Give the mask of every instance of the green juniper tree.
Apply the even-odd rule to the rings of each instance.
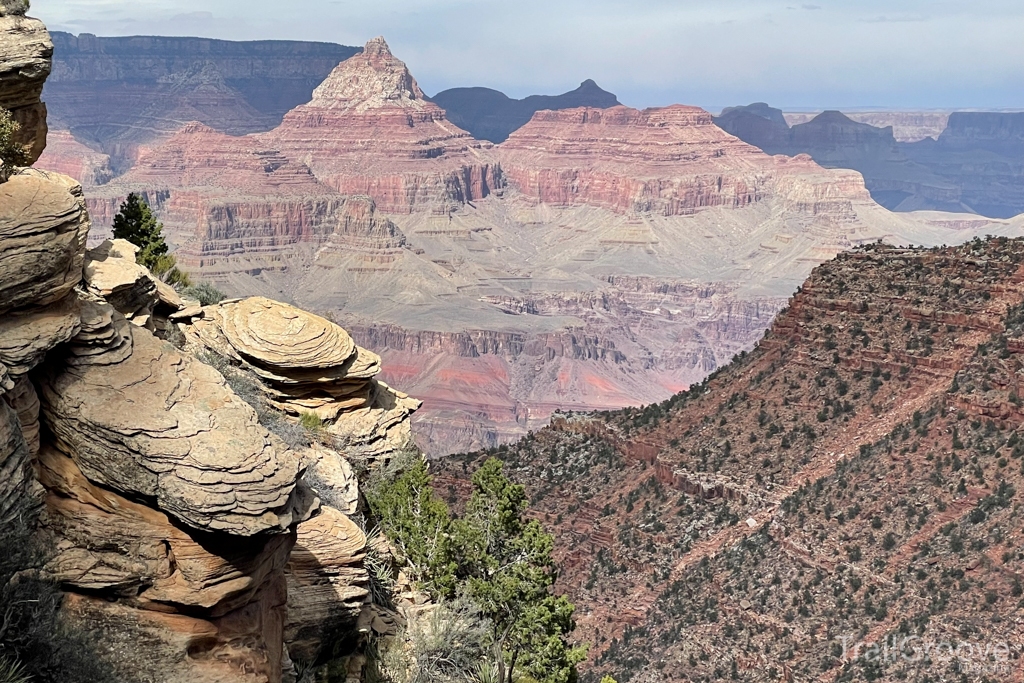
[[[551,589],[558,574],[552,555],[553,538],[543,530],[538,521],[523,518],[528,502],[523,486],[512,483],[502,472],[503,464],[492,457],[473,476],[473,490],[464,517],[453,522],[453,538],[460,560],[457,574],[466,584],[466,595],[476,603],[490,620],[499,681],[506,683],[521,679],[520,673],[545,683],[573,683],[577,678],[576,665],[585,658],[585,648],[569,646],[565,638],[575,627],[573,620],[574,606],[563,596],[553,594]]]
[[[472,493],[462,518],[452,519],[448,506],[433,491],[426,463],[418,457],[391,470],[376,473],[365,491],[371,508],[390,539],[403,552],[419,582],[438,599],[464,598],[478,607],[487,624],[491,661],[480,663],[490,674],[485,678],[500,683],[535,681],[542,683],[574,683],[577,679],[576,665],[585,658],[585,648],[571,647],[566,638],[574,628],[572,603],[551,591],[558,573],[551,554],[554,539],[534,520],[525,519],[527,500],[524,488],[511,482],[502,472],[502,462],[491,458],[474,475]]]
[[[27,148],[16,140],[17,134],[20,130],[20,125],[6,109],[0,108],[0,183],[8,180],[15,167],[26,165],[29,160]]]
[[[130,193],[121,206],[113,222],[113,238],[126,240],[138,247],[137,262],[147,268],[170,284],[178,284],[188,287],[191,283],[187,275],[176,267],[176,258],[168,253],[169,249],[163,236],[163,225],[157,221],[145,199],[137,193]]]

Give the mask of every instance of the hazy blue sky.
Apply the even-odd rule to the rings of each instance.
[[[195,35],[233,39],[307,39],[357,45],[383,34],[429,94],[452,86],[484,85],[515,95],[563,92],[590,77],[634,107],[680,102],[715,107],[761,100],[785,107],[851,107],[855,106],[1024,108],[1024,0],[810,0],[806,2],[777,0],[74,0],[33,0],[33,12],[53,29],[109,35]]]

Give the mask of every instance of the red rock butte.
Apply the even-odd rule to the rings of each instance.
[[[820,169],[808,159],[784,160],[773,158],[716,127],[711,114],[695,106],[674,105],[640,111],[622,105],[608,109],[583,108],[557,111],[541,111],[498,148],[506,179],[523,193],[542,202],[562,206],[589,204],[622,213],[651,211],[665,215],[686,215],[707,207],[737,208],[757,202],[773,192],[779,174],[820,174]],[[860,195],[856,188],[847,188]]]
[[[500,184],[500,173],[488,151],[493,145],[474,140],[470,134],[449,122],[443,109],[428,100],[403,62],[394,57],[382,37],[368,41],[363,52],[341,63],[314,92],[312,100],[288,113],[279,127],[259,137],[288,156],[306,163],[323,183],[347,195],[368,195],[375,200],[382,211],[408,214],[416,208],[462,203],[484,198]]]

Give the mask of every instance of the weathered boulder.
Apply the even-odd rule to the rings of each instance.
[[[64,299],[81,280],[85,245],[90,224],[80,185],[68,177],[26,169],[0,185],[0,313],[25,306],[44,306]]]
[[[44,418],[58,448],[72,457],[90,480],[132,496],[140,495],[154,500],[157,508],[198,529],[226,531],[241,536],[284,531],[310,513],[309,493],[296,485],[299,469],[297,458],[259,424],[254,410],[232,392],[217,371],[184,355],[146,331],[128,325],[133,348],[129,356],[117,363],[91,362],[48,367],[40,377]]]
[[[0,8],[0,37],[4,48],[0,55],[0,108],[9,110],[20,125],[19,141],[28,147],[30,162],[34,162],[45,149],[47,131],[45,106],[40,100],[44,83],[50,72],[53,47],[49,34],[41,21],[14,14],[6,14]]]
[[[325,423],[326,430],[349,455],[374,458],[387,456],[411,443],[410,415],[421,406],[419,402],[373,379],[380,372],[381,360],[376,354],[356,346],[344,329],[325,319],[292,306],[260,297],[227,301],[203,309],[202,314],[183,327],[186,338],[193,348],[211,350],[233,361],[260,380],[269,404],[295,417],[311,412]]]
[[[311,661],[316,659],[322,644],[352,629],[368,596],[369,577],[362,563],[366,546],[366,536],[352,520],[340,511],[325,505],[318,516],[299,524],[297,541],[286,570],[288,585],[288,616],[285,629],[285,637],[290,657],[296,660]]]
[[[173,288],[154,276],[147,268],[138,264],[136,258],[139,248],[126,240],[116,239],[105,241],[95,248],[87,251],[84,266],[84,279],[89,291],[101,297],[134,324],[152,331],[166,331],[168,327],[167,317],[185,307],[184,302]]]
[[[136,607],[160,611],[174,610],[219,617],[250,603],[258,589],[285,567],[295,538],[290,533],[246,538],[185,531],[163,512],[92,484],[72,459],[53,448],[43,448],[38,457],[39,480],[47,489],[45,520],[47,529],[58,537],[45,571],[64,585],[81,591],[100,592]]]

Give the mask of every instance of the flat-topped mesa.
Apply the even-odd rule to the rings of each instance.
[[[311,101],[290,111],[278,128],[258,137],[286,155],[308,165],[320,181],[346,195],[369,195],[383,212],[408,213],[421,208],[434,209],[482,199],[500,185],[500,173],[487,151],[493,145],[473,139],[470,134],[449,122],[443,109],[428,100],[403,62],[394,57],[382,37],[370,40],[363,52],[341,63],[315,91]]]
[[[590,204],[619,212],[653,212],[668,215],[685,215],[710,207],[741,208],[775,195],[779,175],[823,173],[810,159],[786,160],[772,158],[715,126],[711,114],[697,107],[677,105],[640,111],[622,106],[603,110],[590,108],[538,112],[528,124],[514,133],[498,148],[504,174],[522,193],[546,203],[558,205]],[[866,198],[866,194],[853,187],[853,198]]]

